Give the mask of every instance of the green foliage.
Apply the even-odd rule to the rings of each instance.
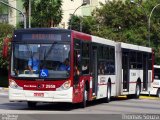
[[[7,14],[8,12],[8,6],[4,5],[5,4],[0,3],[0,15],[2,13],[3,14]],[[3,0],[3,2],[8,3],[8,0]]]
[[[79,16],[73,15],[69,21],[68,26],[69,26],[68,30],[69,28],[70,30],[70,26],[72,30],[80,31],[85,33],[90,34],[92,33],[92,29],[97,29],[98,25],[97,25],[95,20],[94,17],[90,16],[83,17]]]
[[[72,15],[70,20],[69,21],[69,28],[73,29],[77,31],[82,31],[80,29],[81,25],[80,27],[82,21],[82,17],[74,15]],[[71,25],[71,26],[70,27],[70,25]]]
[[[62,0],[31,0],[32,4],[31,2],[32,9],[31,14],[32,12],[31,26],[34,27],[54,27],[58,25],[61,21],[63,13],[62,10],[61,5],[62,7]],[[26,11],[27,15],[27,18],[28,20],[29,0],[23,0],[23,5]],[[21,24],[18,25],[21,27]]]
[[[96,8],[93,12],[91,17],[89,18],[79,16],[78,18],[71,18],[72,23],[71,22],[68,24],[72,24],[72,28],[72,29],[80,31],[79,27],[77,30],[77,26],[80,26],[79,22],[78,22],[73,19],[78,19],[82,21],[86,21],[88,22],[83,22],[81,26],[85,29],[81,29],[83,32],[95,35],[116,41],[126,42],[128,43],[140,45],[144,46],[148,46],[149,44],[149,37],[148,39],[149,34],[148,25],[148,21],[149,15],[154,7],[158,4],[160,4],[159,0],[135,0],[136,4],[130,2],[130,0],[125,0],[127,1],[123,2],[120,0],[114,0],[112,1],[108,1],[104,4],[100,3],[100,7]],[[154,9],[154,10],[151,17],[150,38],[150,43],[151,47],[155,49],[156,60],[156,64],[160,64],[160,15],[159,13],[160,9],[160,5]],[[87,19],[92,19],[90,20]]]
[[[12,25],[0,23],[0,55],[1,53],[0,58],[0,68],[2,68],[7,69],[8,65],[8,61],[9,55],[8,58],[4,60],[2,57],[2,53],[3,43],[3,39],[6,37],[11,37],[11,36],[13,32],[14,28]]]

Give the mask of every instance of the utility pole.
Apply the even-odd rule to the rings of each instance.
[[[31,28],[31,0],[29,0],[29,28]]]

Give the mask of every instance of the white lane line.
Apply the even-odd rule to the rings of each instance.
[[[8,96],[8,93],[0,93],[0,96]]]

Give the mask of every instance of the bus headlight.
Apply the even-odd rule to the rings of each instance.
[[[65,82],[58,88],[55,90],[66,90],[70,88],[71,86],[71,80],[69,80]]]
[[[8,80],[11,82],[9,83],[11,88],[16,89],[21,89],[22,91],[22,87],[18,86],[16,82],[13,80]]]

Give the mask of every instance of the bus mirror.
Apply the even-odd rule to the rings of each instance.
[[[9,44],[8,43],[10,42],[10,38],[6,37],[7,38],[4,38],[3,42],[2,55],[3,59],[5,59],[8,55]]]

